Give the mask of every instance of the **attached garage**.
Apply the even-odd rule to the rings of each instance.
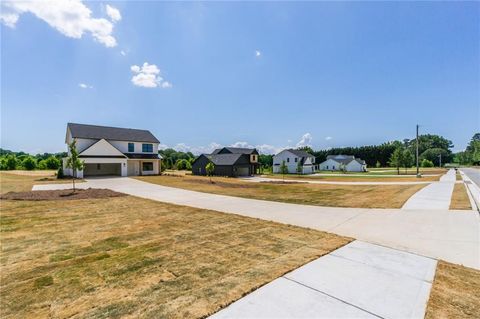
[[[84,176],[103,176],[110,175],[121,176],[121,163],[86,163],[84,169]]]
[[[249,176],[250,174],[250,172],[249,167],[234,167],[234,170],[236,170],[236,176]]]

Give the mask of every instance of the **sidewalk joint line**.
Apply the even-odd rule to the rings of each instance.
[[[295,280],[283,276],[281,277],[295,283],[322,294],[337,300],[348,305],[356,308],[362,311],[372,315],[378,318],[384,319],[385,318],[374,313],[355,305],[343,300],[339,298],[322,291],[304,284]]]

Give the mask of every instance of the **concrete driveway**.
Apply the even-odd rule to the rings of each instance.
[[[370,209],[322,207],[257,200],[204,193],[157,185],[129,178],[105,178],[101,179],[89,179],[84,183],[77,184],[79,188],[106,188],[136,196],[169,203],[208,209],[316,229],[333,233],[352,237],[360,240],[422,255],[480,269],[480,236],[479,217],[477,213],[473,211],[428,210]],[[49,189],[70,188],[71,184],[34,185],[34,190]]]

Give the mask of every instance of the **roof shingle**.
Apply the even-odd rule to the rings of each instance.
[[[67,126],[71,133],[73,138],[101,139],[123,141],[139,142],[160,143],[160,142],[151,132],[147,130],[124,128],[102,126],[92,125],[73,123],[68,123]]]

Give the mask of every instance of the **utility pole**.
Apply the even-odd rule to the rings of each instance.
[[[442,154],[439,154],[439,166],[441,169],[442,165]]]
[[[416,176],[419,177],[420,177],[419,170],[419,126],[417,123],[416,128]]]

